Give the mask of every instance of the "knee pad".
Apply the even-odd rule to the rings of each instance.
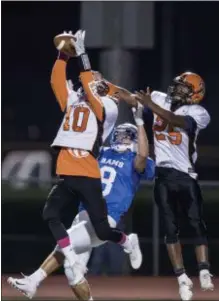
[[[76,284],[75,281],[75,277],[71,267],[70,266],[68,260],[65,259],[64,264],[64,272],[68,281],[69,286],[74,286]]]
[[[81,280],[81,273],[80,273],[80,277],[78,277],[79,275],[75,274],[72,269],[72,268],[69,263],[67,259],[65,259],[64,264],[64,272],[68,281],[69,286],[74,286],[78,284],[85,279],[83,277]],[[86,274],[86,270],[84,267],[84,271]],[[81,264],[82,270],[83,268]]]

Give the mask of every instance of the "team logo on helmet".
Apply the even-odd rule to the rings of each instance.
[[[205,85],[203,79],[197,74],[190,72],[185,72],[175,78],[174,79],[172,85],[169,86],[168,91],[168,95],[169,99],[173,102],[179,102],[183,103],[192,104],[199,103],[203,98],[205,94]]]

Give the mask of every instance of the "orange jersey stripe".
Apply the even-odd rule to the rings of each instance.
[[[57,59],[53,67],[51,77],[51,86],[58,102],[60,106],[62,111],[64,111],[67,105],[68,93],[66,85],[66,69],[67,63],[63,60],[61,60]]]
[[[92,71],[85,71],[87,72],[82,72],[81,71],[80,76],[84,90],[87,95],[88,100],[92,108],[92,109],[99,121],[103,121],[104,115],[104,107],[100,98],[98,95],[94,94],[90,85],[94,82]]]

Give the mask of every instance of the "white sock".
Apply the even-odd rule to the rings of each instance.
[[[46,272],[41,268],[39,268],[39,269],[34,272],[34,273],[29,276],[30,279],[39,285],[47,276]]]
[[[91,297],[87,300],[89,301],[93,301],[93,298]]]
[[[77,260],[77,256],[72,246],[70,244],[69,246],[65,246],[67,247],[61,249],[64,255],[68,261],[71,267],[72,266],[73,266]]]

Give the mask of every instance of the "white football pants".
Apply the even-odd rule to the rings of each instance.
[[[71,226],[67,231],[69,235],[71,244],[75,251],[78,255],[78,259],[81,265],[86,267],[89,260],[91,254],[92,248],[97,247],[105,243],[107,241],[102,241],[97,237],[94,229],[90,220],[89,216],[86,211],[81,211],[75,218]],[[68,280],[69,285],[72,286],[77,285],[74,281],[74,276],[67,260],[65,258],[64,265],[65,274]],[[111,227],[116,228],[116,221],[110,216],[108,216],[108,220]],[[58,246],[56,246],[55,251],[61,252],[61,248]]]

